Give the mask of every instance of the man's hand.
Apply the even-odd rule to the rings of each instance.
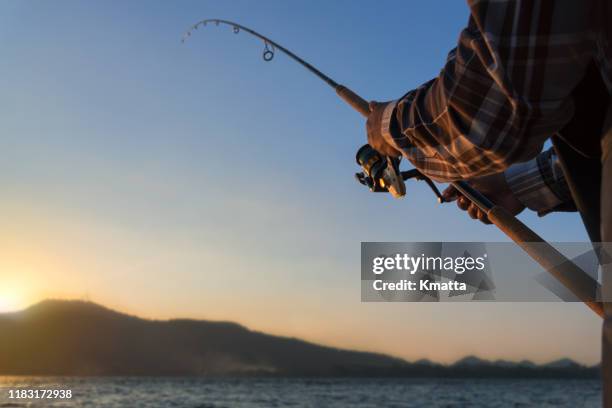
[[[504,208],[513,215],[519,214],[525,207],[514,195],[510,189],[506,181],[503,173],[499,173],[468,181],[472,186],[496,204]],[[490,224],[486,214],[470,201],[451,186],[444,190],[442,194],[446,201],[457,200],[457,204],[460,209],[467,211],[471,218],[478,219],[486,224]]]
[[[370,111],[366,125],[367,129],[368,143],[376,150],[380,153],[387,156],[396,157],[400,156],[401,152],[387,142],[383,136],[382,131],[382,122],[383,112],[388,103],[381,103],[373,101],[369,103]]]

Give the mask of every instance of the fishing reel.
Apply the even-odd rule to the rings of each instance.
[[[420,173],[417,169],[413,169],[406,171],[399,171],[400,159],[382,155],[368,144],[366,144],[357,151],[356,158],[356,162],[361,166],[364,171],[354,174],[359,183],[368,187],[373,192],[389,192],[395,198],[402,198],[406,193],[405,181],[412,178],[425,181],[436,196],[440,203],[444,202],[442,195],[431,179]]]
[[[364,172],[354,175],[360,183],[367,186],[373,192],[390,192],[394,198],[401,198],[406,194],[406,190],[404,180],[400,177],[399,164],[399,159],[384,156],[374,149],[368,143],[357,150],[356,159],[357,163],[363,168]]]

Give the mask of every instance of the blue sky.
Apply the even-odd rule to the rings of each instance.
[[[3,296],[22,306],[45,297],[90,297],[95,301],[149,317],[187,316],[235,320],[254,328],[336,345],[387,352],[407,358],[427,357],[447,362],[469,352],[488,357],[548,359],[566,355],[591,363],[598,358],[599,321],[580,304],[499,304],[429,305],[375,305],[359,303],[359,250],[361,241],[508,241],[496,228],[475,223],[453,205],[438,205],[426,186],[411,181],[404,201],[369,193],[353,180],[355,151],[366,141],[362,118],[343,104],[325,84],[280,53],[268,64],[261,59],[262,43],[243,33],[234,36],[230,28],[209,26],[182,45],[179,38],[188,27],[202,18],[232,19],[271,37],[368,99],[391,100],[438,74],[469,13],[464,2],[246,1],[130,1],[80,2],[8,1],[0,4],[0,89],[0,222],[8,233],[0,241],[0,275],[6,284]],[[555,214],[541,219],[526,213],[521,218],[550,241],[583,241],[587,237],[576,214]],[[405,346],[405,335],[437,345],[450,336],[456,338],[456,348],[418,348]],[[498,344],[479,344],[474,333],[486,327],[499,335]]]

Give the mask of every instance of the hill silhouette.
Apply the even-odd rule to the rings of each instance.
[[[566,359],[548,365],[538,366],[529,362],[512,363],[503,361],[491,362],[468,356],[450,367],[424,360],[412,363],[382,354],[345,350],[318,345],[293,338],[274,336],[250,330],[235,323],[184,319],[160,320],[147,320],[117,312],[91,302],[46,300],[20,312],[0,314],[0,375],[134,375],[157,376],[194,375],[263,375],[294,376],[471,376],[568,377],[579,378],[594,377],[598,375],[597,367],[585,367]]]

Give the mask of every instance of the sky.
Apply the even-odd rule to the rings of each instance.
[[[85,298],[131,314],[152,318],[188,317],[235,321],[255,330],[296,337],[328,345],[383,352],[410,360],[425,358],[448,363],[466,355],[543,362],[566,356],[591,365],[599,359],[600,319],[578,303],[443,303],[360,303],[360,241],[509,241],[496,227],[477,224],[452,204],[439,205],[425,185],[409,181],[407,197],[401,200],[369,192],[354,181],[354,153],[366,141],[363,119],[340,101],[324,83],[278,52],[272,62],[262,61],[263,43],[243,33],[235,36],[230,28],[209,26],[181,45],[181,35],[190,25],[203,18],[233,19],[271,37],[368,99],[391,100],[437,75],[469,15],[464,2],[432,1],[335,1],[104,1],[5,1],[0,3],[0,222],[0,311],[20,309],[46,298]],[[549,241],[586,241],[586,235],[577,214],[553,214],[543,218],[525,213],[520,218]]]

